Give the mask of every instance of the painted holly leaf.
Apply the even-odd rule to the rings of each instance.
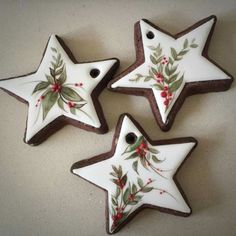
[[[141,136],[139,137],[138,137],[137,141],[133,144],[128,146],[124,153],[127,153],[132,152],[137,148],[139,147],[142,142],[144,138],[145,137]]]
[[[138,178],[138,184],[140,188],[142,188],[144,184],[142,179],[140,178]]]
[[[156,65],[158,63],[156,59],[153,55],[150,55],[150,59],[152,63]]]
[[[123,201],[126,203],[128,200],[128,198],[131,193],[130,188],[127,188],[124,193],[123,197]]]
[[[162,54],[162,50],[160,42],[157,47],[151,46],[147,47],[152,50],[150,54],[150,58],[151,62],[156,66],[150,67],[147,75],[138,74],[138,77],[134,79],[130,79],[129,81],[134,81],[139,82],[142,78],[144,82],[148,82],[151,88],[162,91],[160,94],[161,99],[163,99],[163,104],[165,108],[165,112],[167,112],[168,108],[173,100],[176,91],[180,88],[184,78],[183,75],[179,78],[180,74],[184,74],[184,71],[180,71],[178,67],[178,62],[183,59],[186,54],[192,49],[198,47],[198,43],[197,45],[194,38],[190,41],[186,38],[183,43],[182,48],[183,49],[177,50],[171,46],[170,51],[170,56],[168,56],[168,60],[166,55]],[[154,83],[150,83],[151,80]]]
[[[158,74],[158,72],[155,68],[151,67],[151,70],[154,75],[157,74]]]
[[[150,148],[148,149],[149,151],[150,152],[154,154],[158,154],[159,152],[159,151],[153,148],[148,147]]]
[[[183,47],[184,49],[188,47],[188,39],[186,38],[184,42]]]
[[[66,69],[64,65],[63,68],[62,72],[59,77],[58,79],[58,83],[61,85],[64,84],[67,78]]]
[[[151,86],[158,90],[163,90],[164,88],[164,86],[160,84],[154,84]]]
[[[57,51],[57,49],[53,47],[51,47],[51,50],[56,53]]]
[[[50,91],[46,93],[44,97],[44,100],[42,101],[43,115],[43,120],[45,119],[48,113],[53,106],[56,102],[58,97],[58,93],[57,93]]]
[[[164,160],[160,160],[154,155],[152,155],[152,159],[155,163],[159,163],[163,161]]]
[[[50,84],[54,84],[54,80],[52,76],[46,74],[45,77],[46,75],[47,80]]]
[[[182,84],[183,80],[183,76],[180,76],[182,77],[178,80],[172,83],[169,88],[170,92],[174,92],[178,90]]]
[[[197,48],[199,46],[196,44],[191,44],[190,47],[193,48]]]
[[[70,107],[70,112],[75,115],[76,115],[76,110],[73,106],[71,109]]]
[[[49,82],[43,81],[39,83],[35,86],[35,87],[32,93],[33,94],[37,92],[45,89],[49,86]]]
[[[180,72],[179,72],[175,74],[174,74],[170,77],[168,83],[169,81],[169,84],[175,81],[178,77]]]
[[[87,104],[88,103],[83,103],[79,104],[75,104],[75,108],[79,109],[83,107],[83,106]]]
[[[132,186],[131,193],[133,194],[137,192],[137,187],[134,183]]]
[[[173,59],[175,60],[177,58],[177,54],[176,50],[172,47],[171,48],[171,54]]]
[[[138,153],[135,152],[131,154],[131,155],[124,159],[126,160],[133,159],[138,157]]]
[[[76,102],[80,102],[84,100],[77,92],[72,89],[68,87],[64,87],[64,85],[61,89],[61,95],[66,99],[70,101]]]
[[[64,103],[62,99],[61,98],[60,96],[59,99],[57,101],[58,106],[63,110],[65,111],[64,107]]]
[[[153,189],[153,187],[144,187],[143,189],[142,187],[142,192],[146,193],[152,191]]]
[[[137,169],[138,167],[138,161],[134,161],[136,162],[133,162],[132,167],[134,171],[138,174],[139,174]]]

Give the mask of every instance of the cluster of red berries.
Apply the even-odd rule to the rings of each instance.
[[[140,147],[137,147],[135,151],[137,152],[140,157],[144,157],[146,155],[148,148],[147,144],[145,143],[147,142],[143,142],[138,146]]]
[[[39,96],[41,97],[37,100],[37,105],[36,103],[35,107],[38,107],[39,103],[46,97],[42,95],[43,96]]]
[[[169,63],[168,62],[167,58],[165,57],[164,56],[161,62],[162,65]]]
[[[154,181],[150,178],[149,177],[147,184],[149,184],[153,182]]]
[[[123,181],[121,180],[123,179],[119,179],[117,180],[117,184],[121,190],[122,188],[123,190],[124,186],[125,186]]]
[[[57,83],[53,84],[52,84],[51,88],[53,92],[60,92],[61,88],[61,85]]]
[[[67,103],[67,104],[69,108],[74,108],[75,107],[75,103],[70,101]]]
[[[77,87],[82,87],[83,85],[83,83],[75,83],[74,85]]]
[[[164,86],[164,88],[161,93],[161,95],[160,93],[161,97],[165,99],[163,103],[164,103],[165,106],[168,106],[170,101],[172,100],[173,96],[173,94],[169,91],[169,87],[168,86]]]
[[[112,215],[112,219],[114,222],[114,224],[117,224],[117,220],[118,222],[121,218],[122,220],[123,214],[123,212],[124,208],[118,208],[117,206],[116,211],[118,212],[114,215]]]
[[[164,78],[162,74],[158,72],[159,73],[156,73],[155,77],[156,75],[156,81],[159,83],[163,83],[164,82]]]

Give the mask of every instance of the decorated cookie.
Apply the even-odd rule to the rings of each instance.
[[[157,209],[164,212],[171,213],[182,216],[187,216],[191,214],[191,210],[177,182],[175,176],[181,165],[189,155],[198,142],[192,137],[158,141],[152,141],[136,121],[129,114],[125,114],[120,117],[113,140],[111,151],[89,159],[77,162],[72,166],[71,171],[75,174],[105,190],[107,193],[107,208],[106,212],[107,222],[107,232],[111,234],[116,232],[142,209],[147,207]]]
[[[127,94],[140,95],[148,98],[154,115],[160,127],[164,131],[169,130],[179,109],[180,109],[186,97],[194,94],[201,93],[221,91],[229,89],[233,79],[231,75],[217,65],[213,60],[208,57],[207,52],[216,21],[215,15],[202,20],[176,35],[172,35],[156,26],[147,20],[141,20],[135,24],[135,33],[136,62],[127,69],[116,78],[110,82],[108,86],[110,90]]]
[[[49,40],[43,57],[40,65],[37,71],[27,75],[6,79],[0,81],[0,88],[15,97],[29,105],[28,113],[27,126],[25,134],[24,141],[29,144],[36,145],[42,142],[50,135],[58,130],[67,123],[86,130],[98,133],[105,133],[108,129],[102,110],[98,100],[98,96],[111,78],[119,64],[118,60],[114,58],[101,61],[82,63],[77,63],[69,50],[58,36],[52,35]]]

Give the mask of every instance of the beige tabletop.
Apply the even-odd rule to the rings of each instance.
[[[70,173],[70,167],[75,162],[109,150],[116,123],[121,113],[128,112],[137,119],[153,140],[157,139],[192,136],[198,140],[199,144],[177,176],[194,212],[190,217],[184,218],[158,212],[154,210],[144,210],[119,232],[118,235],[149,235],[236,235],[236,105],[236,91],[234,83],[231,89],[226,92],[197,95],[187,99],[178,114],[172,129],[166,133],[161,131],[155,121],[148,102],[145,98],[112,93],[106,90],[101,94],[100,99],[110,130],[106,135],[99,135],[69,126],[65,127],[39,146],[32,147],[22,142],[28,107],[0,90],[0,111],[1,116],[0,129],[0,236],[52,236],[57,235],[80,236],[105,235],[105,192]],[[217,15],[218,20],[209,51],[210,56],[234,76],[236,76],[236,0],[162,1],[76,1],[0,0],[0,78],[4,78],[28,73],[35,70],[38,66],[49,35],[55,33],[62,37],[79,62],[116,57],[121,60],[120,72],[135,61],[135,54],[133,42],[133,24],[141,18],[145,18],[173,33],[177,33],[199,20],[213,14]]]

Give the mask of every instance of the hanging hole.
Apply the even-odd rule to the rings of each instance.
[[[137,136],[133,133],[128,133],[125,137],[126,142],[129,144],[134,144],[136,142],[137,138]]]
[[[154,33],[151,31],[149,31],[146,35],[148,39],[153,39],[154,37]]]
[[[96,78],[100,73],[100,70],[96,69],[91,69],[90,71],[90,75],[92,78]]]

